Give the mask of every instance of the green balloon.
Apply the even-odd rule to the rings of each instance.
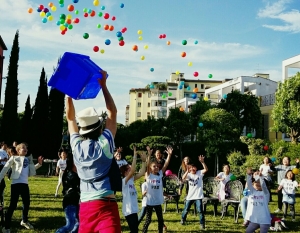
[[[71,25],[68,25],[68,29],[71,29],[69,30],[73,29],[73,25],[69,24]]]
[[[170,92],[169,91],[168,96],[172,96],[172,93]]]
[[[64,24],[65,23],[65,19],[60,19],[60,24]]]
[[[122,36],[117,39],[120,41],[124,40],[124,39]]]
[[[187,44],[187,40],[182,40],[182,45],[186,45]]]
[[[89,34],[88,33],[84,33],[83,36],[84,39],[88,39],[89,38]]]
[[[79,11],[77,10],[75,10],[75,14],[78,15],[79,13]]]
[[[252,138],[252,134],[250,133],[248,133],[247,136],[248,138]]]
[[[230,178],[231,181],[235,181],[236,180],[236,176],[235,175],[231,175]]]
[[[63,4],[64,2],[64,0],[59,0],[59,4]]]
[[[101,28],[101,24],[97,24],[97,28]]]
[[[212,78],[213,76],[214,75],[210,74],[209,73],[208,78]]]
[[[102,17],[103,13],[101,12],[99,12],[98,15],[100,17]]]
[[[87,10],[89,9],[85,8],[84,7],[83,12],[87,13],[89,11]]]
[[[65,14],[61,14],[60,17],[60,19],[66,19],[66,15]]]

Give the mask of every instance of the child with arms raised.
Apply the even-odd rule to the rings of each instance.
[[[141,154],[140,156],[142,160],[142,167],[139,173],[135,175],[137,155],[136,147],[134,145],[134,154],[132,163],[131,167],[129,164],[121,166],[120,168],[122,176],[124,177],[122,181],[122,192],[123,198],[122,207],[122,211],[126,219],[131,233],[137,233],[138,231],[138,207],[137,192],[135,188],[134,181],[138,179],[144,175],[145,174],[146,166],[146,154]]]
[[[191,207],[194,202],[196,203],[197,213],[198,211],[200,222],[200,229],[205,229],[205,219],[203,211],[202,200],[204,196],[203,193],[203,178],[204,174],[208,171],[208,169],[204,161],[204,156],[200,155],[198,158],[203,167],[203,169],[201,170],[197,170],[197,168],[194,164],[190,164],[187,171],[186,172],[183,176],[182,178],[183,180],[187,180],[189,184],[189,191],[186,200],[184,209],[182,213],[181,224],[184,225],[186,221],[187,214]]]

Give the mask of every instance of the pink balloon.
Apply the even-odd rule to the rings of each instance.
[[[165,173],[166,176],[168,176],[172,175],[172,171],[170,170],[166,170]]]
[[[196,70],[193,75],[195,76],[193,77],[197,77],[199,74]]]

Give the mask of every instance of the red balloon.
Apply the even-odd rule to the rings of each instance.
[[[125,30],[123,29],[120,31],[123,33],[125,33]]]
[[[68,7],[68,11],[72,12],[73,10],[74,12],[74,8],[75,9],[73,5],[69,5]]]
[[[266,144],[263,148],[266,152],[269,148]]]
[[[193,75],[195,76],[193,77],[197,77],[199,74],[196,70]]]
[[[124,46],[125,43],[122,39],[119,43],[120,46]]]
[[[105,18],[103,19],[108,19],[109,18],[109,14],[107,13],[105,13],[103,17]]]
[[[114,15],[112,18],[113,21],[117,19],[116,18]]]
[[[96,13],[94,10],[90,13],[91,18],[92,17],[94,17]]]
[[[93,48],[94,52],[98,52],[99,51],[99,47],[98,46],[94,46]]]
[[[79,18],[75,18],[74,20],[73,18],[73,23],[79,23],[80,19],[79,21]]]
[[[109,29],[109,25],[104,25],[103,29],[104,27],[104,30],[108,30]]]
[[[162,39],[164,37],[161,35],[159,35],[159,38]]]
[[[166,34],[164,34],[163,33],[162,38],[166,38]]]
[[[84,13],[84,17],[88,17],[88,13]]]
[[[43,10],[44,8],[43,4],[42,6],[41,4],[39,7],[40,10]]]
[[[181,55],[181,57],[186,57],[186,52],[182,52]]]
[[[62,33],[60,34],[65,35],[66,31],[65,32],[64,30],[60,32]]]

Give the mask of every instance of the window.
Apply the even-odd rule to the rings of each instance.
[[[141,117],[141,112],[137,112],[137,117]]]
[[[142,97],[142,93],[138,93],[138,97],[141,98]]]
[[[137,106],[138,104],[138,107],[141,107],[141,102],[138,102]]]
[[[195,88],[197,88],[197,84],[195,84]]]
[[[208,94],[208,98],[210,99],[210,94]]]
[[[148,107],[150,107],[150,102],[148,102]]]
[[[150,116],[150,112],[147,112],[147,116]]]
[[[199,95],[202,97],[205,95],[203,94]]]
[[[201,84],[201,89],[204,89],[204,84]]]

